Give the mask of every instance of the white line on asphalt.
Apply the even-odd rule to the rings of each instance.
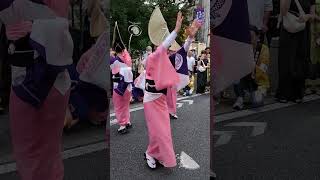
[[[16,163],[6,163],[8,164],[0,165],[0,174],[4,174],[16,171]]]
[[[275,103],[273,104],[267,105],[260,108],[245,110],[228,113],[215,116],[214,122],[217,123],[219,123],[225,121],[232,120],[238,118],[245,117],[247,116],[270,111],[293,106],[298,104],[294,103],[289,103],[285,104],[279,103]],[[309,95],[311,96],[307,96],[304,98],[304,102],[308,102],[320,99],[320,96],[316,95]]]
[[[177,98],[177,101],[179,101],[191,98],[197,97],[203,95],[203,94],[195,94],[195,95],[183,97]],[[130,112],[133,112],[138,111],[144,109],[143,105],[141,106],[130,109]],[[110,119],[112,117],[115,117],[115,113],[111,113],[110,115]],[[208,92],[204,94],[209,94]]]
[[[267,126],[267,123],[265,122],[234,122],[236,123],[232,123],[225,125],[228,127],[253,127],[253,132],[252,130],[251,136],[256,136],[264,134],[265,130]]]
[[[63,152],[63,158],[64,160],[80,156],[96,152],[106,149],[106,142],[101,142],[93,144],[92,144],[67,150]],[[0,174],[4,174],[14,172],[16,171],[16,163],[14,162],[10,162],[12,163],[8,163],[1,165],[0,166]]]
[[[178,154],[179,159],[178,157],[179,161],[180,159],[179,168],[184,168],[190,170],[195,170],[200,168],[199,164],[188,155],[184,152],[182,151],[180,155],[180,158]]]
[[[183,103],[175,103],[177,104],[177,108],[181,108],[183,105]]]
[[[227,144],[230,142],[234,133],[234,131],[214,131],[213,134],[214,135],[220,136],[219,137],[214,145],[214,147],[216,147]]]
[[[81,156],[83,155],[92,153],[104,150],[105,148],[106,150],[106,142],[104,141],[102,142],[101,142],[84,146],[75,148],[68,150],[64,151],[63,154],[63,159],[69,159],[75,157]]]
[[[114,119],[110,121],[110,126],[112,126],[116,124],[117,124],[117,119]]]
[[[192,100],[182,100],[182,102],[185,102],[189,104],[190,105],[191,105],[195,102]]]

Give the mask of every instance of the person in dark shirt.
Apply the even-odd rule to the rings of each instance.
[[[300,3],[306,15],[299,15],[299,11],[297,6],[294,0],[280,0],[280,16],[286,16],[288,12],[289,12],[299,17],[300,22],[306,22],[306,28],[303,30],[295,33],[291,33],[286,30],[281,23],[280,37],[279,58],[278,62],[279,64],[279,83],[277,92],[276,97],[280,103],[286,103],[289,101],[293,101],[297,103],[301,103],[303,99],[304,95],[305,84],[306,70],[310,48],[310,26],[308,22],[313,19],[315,8],[315,0],[299,0]]]

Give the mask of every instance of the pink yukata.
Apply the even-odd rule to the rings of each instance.
[[[148,60],[146,62],[146,88],[144,98],[144,109],[149,138],[149,144],[147,150],[147,154],[161,162],[166,167],[175,167],[177,163],[173,146],[170,123],[169,112],[176,112],[176,92],[186,86],[189,82],[188,70],[187,66],[186,53],[190,46],[192,39],[188,38],[183,48],[182,48],[176,53],[169,57],[167,53],[167,49],[176,37],[177,36],[176,32],[172,32],[155,52],[148,56]]]
[[[171,114],[176,114],[177,112],[177,104],[176,106],[177,100],[177,91],[175,87],[169,87],[167,90],[167,95],[166,100],[167,98],[168,112]]]
[[[16,161],[18,172],[22,180],[63,180],[64,175],[64,171],[61,151],[62,149],[62,137],[64,122],[69,95],[70,78],[67,71],[62,71],[57,76],[46,97],[38,108],[26,101],[21,99],[13,89],[11,90],[9,110],[10,116],[10,124],[13,149],[13,154]],[[66,33],[64,37],[59,36],[61,31],[52,32],[44,27],[40,25],[34,25],[30,22],[21,22],[7,25],[7,34],[9,40],[17,40],[31,33],[30,38],[36,41],[46,49],[47,62],[57,66],[63,66],[72,63],[72,52],[73,46],[72,41],[66,42],[71,37]],[[54,53],[56,48],[48,48],[47,43],[41,44],[51,38],[37,36],[38,33],[32,31],[41,31],[46,29],[46,33],[56,39],[55,45],[65,48],[62,54]],[[23,67],[16,67],[12,66],[12,75],[13,87],[21,83],[18,79],[26,76],[26,69]],[[59,44],[58,36],[65,39],[63,45]],[[51,4],[60,3],[53,0]],[[63,32],[69,31],[66,27]],[[68,1],[64,0],[66,5]],[[64,9],[67,8],[59,6]],[[35,23],[41,24],[36,21]]]
[[[112,101],[113,99],[114,108],[117,121],[120,126],[125,126],[130,123],[130,104],[132,87],[131,83],[133,83],[133,75],[131,69],[132,61],[130,56],[126,49],[124,52],[116,57],[111,59],[110,63],[110,67],[112,71],[113,76],[118,75],[123,79],[119,82],[114,82],[114,87]]]
[[[144,106],[145,118],[148,130],[149,142],[147,150],[147,154],[161,162],[165,167],[175,167],[177,163],[173,146],[171,131],[170,121],[167,102],[166,93],[166,89],[170,87],[174,86],[180,82],[179,77],[171,63],[167,54],[167,50],[171,42],[166,44],[166,41],[170,41],[174,40],[177,35],[175,32],[172,32],[163,44],[159,46],[155,52],[148,56],[146,67],[146,89],[144,97]],[[155,84],[149,84],[153,82]]]

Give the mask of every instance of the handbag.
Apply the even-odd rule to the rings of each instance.
[[[290,12],[288,12],[287,15],[282,17],[283,22],[283,26],[288,32],[292,33],[296,33],[301,31],[305,29],[306,25],[306,23],[304,22],[302,23],[298,21],[300,19],[296,15]],[[302,7],[299,1],[300,0],[295,0],[295,4],[297,5],[299,11],[299,15],[305,15],[305,12],[304,12]]]
[[[207,69],[202,66],[198,66],[198,70],[201,72],[205,72],[206,70]],[[201,60],[201,63],[204,64],[203,60]]]

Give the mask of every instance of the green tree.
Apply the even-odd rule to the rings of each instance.
[[[114,26],[114,24],[117,20],[122,39],[128,48],[128,44],[130,35],[127,29],[131,24],[131,22],[138,23],[142,30],[142,34],[138,37],[133,37],[131,44],[131,49],[136,50],[144,50],[146,46],[150,45],[152,44],[149,38],[148,33],[148,25],[150,17],[155,7],[159,6],[168,24],[169,30],[173,30],[175,25],[176,17],[177,13],[180,9],[186,17],[190,11],[190,7],[194,5],[194,2],[189,0],[182,0],[178,3],[175,3],[175,0],[112,0],[111,3],[111,20],[110,20],[112,29]],[[185,19],[182,30],[177,39],[177,42],[181,44],[185,38],[183,34],[185,27],[190,23]]]

